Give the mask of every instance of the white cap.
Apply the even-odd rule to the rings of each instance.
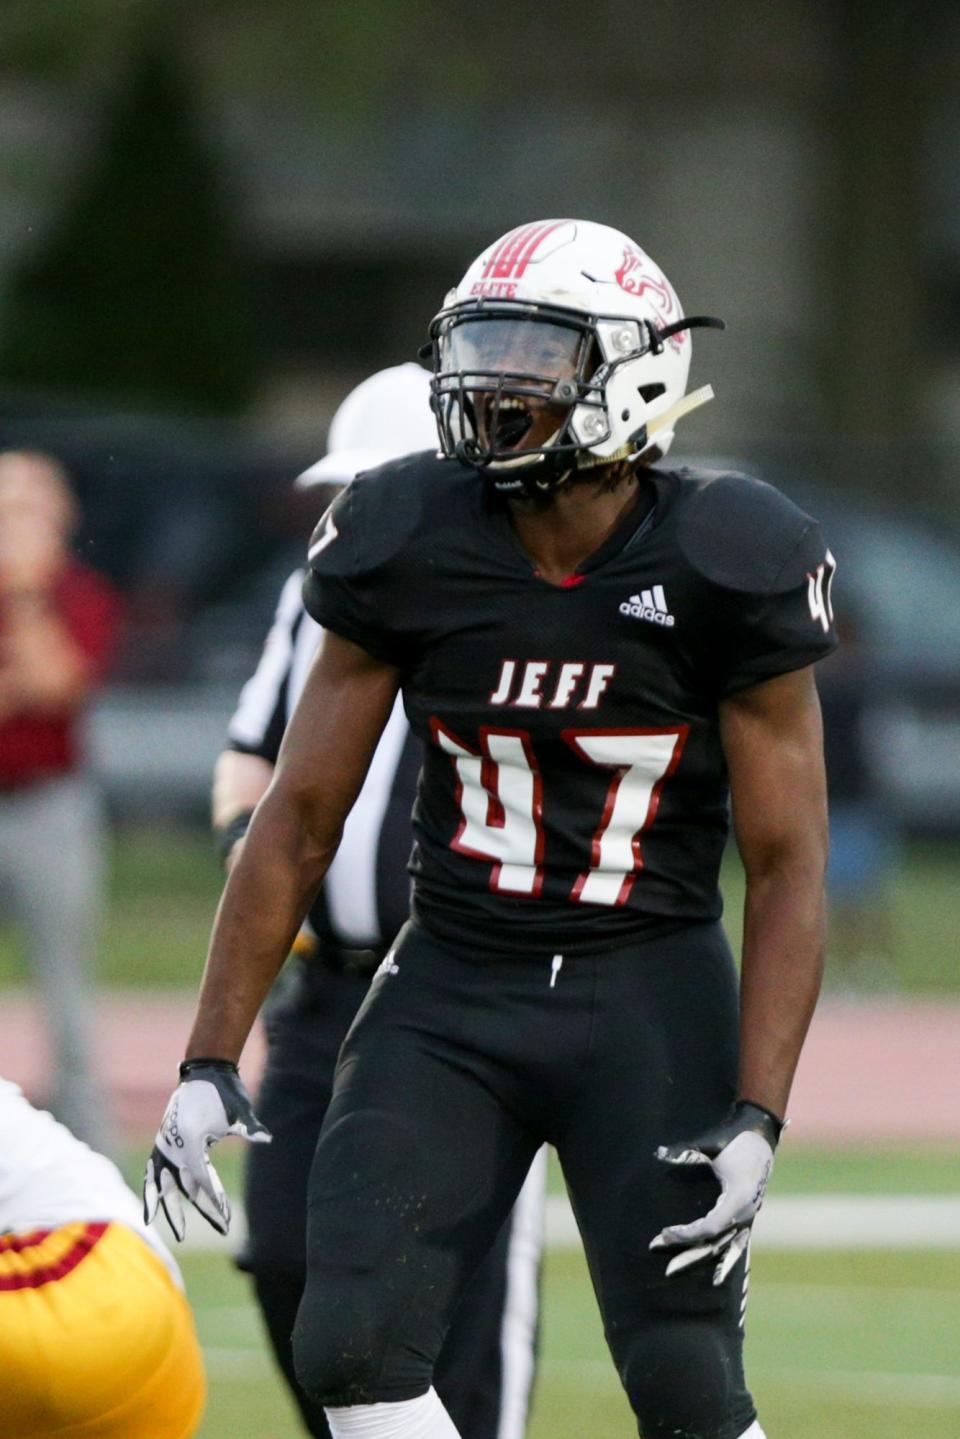
[[[296,486],[305,488],[321,483],[347,484],[359,473],[411,453],[438,447],[437,425],[430,404],[430,374],[412,361],[381,370],[364,380],[349,393],[336,411],[329,429],[327,454],[297,477]]]

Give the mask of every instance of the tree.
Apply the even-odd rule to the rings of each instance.
[[[47,388],[67,388],[125,403],[169,404],[225,413],[242,407],[251,392],[255,369],[248,281],[234,236],[228,196],[219,164],[206,141],[187,78],[180,65],[175,31],[162,24],[150,29],[127,76],[108,107],[96,157],[68,201],[44,252],[27,263],[13,281],[0,350],[0,372],[6,380]]]

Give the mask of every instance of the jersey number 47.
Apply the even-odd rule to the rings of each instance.
[[[537,897],[543,885],[543,781],[527,731],[486,728],[480,732],[480,753],[468,747],[434,718],[432,725],[435,742],[452,757],[457,776],[457,799],[462,819],[450,847],[465,855],[494,862],[489,886],[497,893]],[[570,901],[610,905],[623,905],[643,864],[641,837],[656,819],[663,782],[677,769],[688,733],[687,725],[670,729],[564,730],[563,739],[585,763],[614,770],[591,845],[588,862],[571,887]]]

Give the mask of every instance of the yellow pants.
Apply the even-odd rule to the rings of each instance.
[[[0,1235],[0,1439],[187,1439],[195,1433],[204,1407],[206,1388],[202,1361],[189,1306],[161,1261],[141,1238],[122,1224],[72,1223],[44,1233]]]

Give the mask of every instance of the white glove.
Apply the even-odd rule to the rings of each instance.
[[[679,1252],[668,1262],[665,1273],[669,1277],[707,1259],[717,1260],[713,1276],[714,1285],[722,1285],[748,1246],[752,1225],[762,1203],[774,1161],[774,1153],[784,1124],[766,1109],[747,1101],[738,1102],[726,1120],[698,1138],[661,1147],[656,1152],[657,1159],[675,1165],[709,1165],[722,1190],[714,1207],[702,1218],[691,1223],[664,1228],[650,1243],[650,1249],[675,1248]]]
[[[180,1065],[181,1082],[170,1099],[146,1165],[143,1189],[144,1221],[152,1224],[160,1206],[178,1242],[184,1239],[186,1228],[181,1193],[220,1234],[227,1234],[230,1221],[230,1205],[221,1182],[208,1156],[211,1145],[229,1134],[238,1135],[252,1142],[267,1143],[272,1137],[257,1118],[234,1063],[223,1059],[196,1059]]]

